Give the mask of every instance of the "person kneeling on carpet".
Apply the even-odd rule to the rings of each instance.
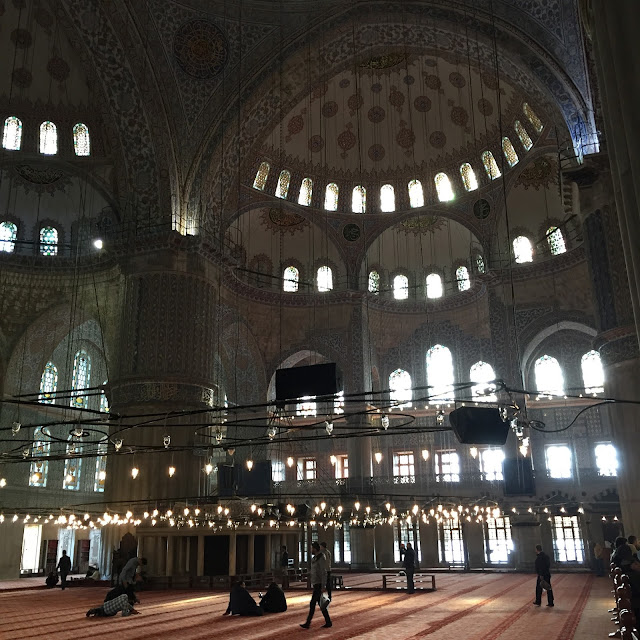
[[[127,595],[124,593],[110,600],[104,602],[102,606],[95,608],[89,609],[86,614],[87,617],[108,617],[115,616],[120,610],[123,617],[135,614],[139,614],[140,612],[134,609]]]
[[[230,594],[229,604],[227,610],[223,615],[258,616],[263,615],[263,610],[257,604],[253,598],[246,589],[244,581],[238,581],[233,587]]]
[[[274,580],[268,587],[264,595],[261,597],[260,606],[265,613],[276,613],[285,612],[287,609],[287,604],[285,595],[283,591],[277,583]]]

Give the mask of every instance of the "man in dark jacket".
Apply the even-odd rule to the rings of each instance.
[[[66,587],[66,580],[67,576],[71,571],[71,562],[70,558],[67,554],[66,550],[62,550],[62,554],[56,567],[59,571],[61,579],[61,587],[63,591]]]
[[[228,607],[224,615],[259,616],[263,616],[263,610],[257,604],[246,588],[244,581],[238,581],[233,587],[231,591]]]
[[[285,612],[287,609],[286,597],[283,591],[277,583],[273,580],[262,597],[259,605],[265,613],[276,613]]]
[[[536,598],[533,604],[537,606],[541,606],[541,600],[543,588],[542,583],[544,582],[549,587],[547,590],[548,607],[554,607],[554,601],[553,592],[551,588],[550,559],[548,555],[542,551],[542,545],[536,545],[536,554],[535,569],[537,574],[536,593]]]
[[[407,581],[407,593],[414,593],[415,589],[414,583],[415,561],[415,552],[412,547],[411,543],[408,543],[404,552],[404,557],[403,566],[405,570]]]

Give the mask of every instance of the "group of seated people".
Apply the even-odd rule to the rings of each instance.
[[[632,593],[632,598],[640,598],[640,556],[637,555],[640,551],[640,543],[634,535],[627,538],[622,537],[618,537],[615,542],[615,549],[611,557],[611,562],[622,570],[629,577]]]
[[[115,616],[118,612],[122,612],[121,615],[126,616],[139,613],[133,606],[140,601],[135,594],[133,584],[124,585],[119,584],[108,592],[102,605],[88,610],[86,614],[87,617],[108,617]]]
[[[261,599],[258,605],[254,599],[247,590],[244,581],[239,581],[234,584],[231,590],[229,602],[226,612],[222,615],[261,616],[265,613],[279,613],[287,610],[287,606],[285,594],[278,584],[273,582],[269,585],[264,595],[260,594]]]

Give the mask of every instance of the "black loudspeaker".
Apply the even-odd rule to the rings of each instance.
[[[247,497],[271,495],[271,461],[267,460],[255,461],[252,470],[248,470],[245,465],[239,463],[232,466],[222,465],[219,469],[219,478],[218,495],[222,497],[229,497],[234,495]]]
[[[341,376],[335,363],[324,364],[296,367],[276,370],[276,401],[281,402],[288,399],[299,398],[305,396],[320,396],[336,394],[343,389]]]
[[[449,419],[456,436],[461,443],[475,445],[505,445],[509,429],[509,425],[501,419],[498,409],[482,407],[460,407],[450,413]]]
[[[305,503],[297,504],[293,516],[301,520],[305,520],[310,510],[310,506]]]
[[[531,458],[516,457],[518,458],[506,458],[503,463],[504,487],[504,492],[506,496],[523,495],[535,495],[535,484],[532,467]]]

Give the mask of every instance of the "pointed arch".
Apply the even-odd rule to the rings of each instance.
[[[497,163],[491,151],[487,150],[482,153],[482,161],[486,172],[490,180],[494,180],[498,178],[502,175],[499,168]]]
[[[424,206],[424,193],[422,185],[420,181],[416,179],[412,179],[408,184],[408,188],[409,198],[411,208],[418,208]]]
[[[402,369],[397,369],[390,374],[389,379],[390,401],[397,404],[397,408],[412,407],[412,382],[410,374],[406,371]]]
[[[310,206],[312,201],[313,185],[313,180],[307,177],[302,180],[300,188],[298,200],[298,204],[305,206]]]
[[[581,359],[581,368],[585,393],[590,394],[604,393],[604,372],[599,352],[592,350],[583,355]]]
[[[442,171],[435,176],[434,180],[439,201],[442,202],[447,202],[453,200],[455,196],[451,182],[447,174]]]
[[[40,254],[46,256],[55,256],[58,252],[58,241],[59,237],[58,230],[54,227],[51,226],[41,227],[39,235],[40,239]]]
[[[299,270],[294,266],[290,265],[284,269],[283,286],[283,291],[288,292],[297,292],[299,288]]]
[[[2,148],[9,150],[20,150],[22,137],[22,123],[20,119],[15,116],[10,116],[5,119],[3,131],[3,137]]]
[[[366,212],[366,191],[365,187],[361,185],[357,185],[352,192],[352,213],[363,214]]]
[[[470,381],[476,383],[472,388],[472,396],[475,400],[480,401],[495,402],[497,399],[495,392],[496,387],[493,383],[496,377],[493,367],[488,363],[482,361],[478,361],[470,367]]]
[[[317,290],[320,292],[330,292],[333,288],[333,276],[332,269],[328,266],[325,265],[318,268],[317,273]]]
[[[547,355],[543,355],[535,361],[534,369],[536,386],[539,393],[545,395],[564,395],[564,377],[559,362],[554,357]]]
[[[533,143],[526,129],[519,120],[515,120],[514,127],[519,139],[525,150],[525,151],[529,151],[533,147]]]
[[[513,241],[513,249],[515,262],[519,264],[528,263],[533,261],[533,247],[530,239],[525,236],[518,236]]]
[[[515,149],[510,139],[505,136],[502,140],[502,148],[509,167],[513,167],[519,162],[519,158]]]
[[[478,189],[478,183],[476,175],[474,170],[470,163],[463,163],[460,168],[460,172],[464,187],[467,192],[470,192]]]
[[[280,173],[275,194],[277,198],[283,199],[287,199],[291,177],[291,173],[285,169],[280,172]]]
[[[409,284],[408,277],[403,274],[399,274],[394,277],[393,282],[393,295],[394,299],[399,300],[404,300],[408,298],[409,290]]]
[[[456,278],[457,286],[459,291],[468,291],[471,287],[470,278],[468,268],[464,265],[460,265],[456,270]]]
[[[339,186],[335,183],[329,183],[326,187],[325,192],[324,209],[328,211],[337,211],[338,206],[339,190]]]
[[[426,369],[429,399],[430,403],[435,404],[452,401],[454,398],[454,377],[453,360],[451,352],[447,347],[440,344],[436,344],[427,351],[426,360]]]
[[[84,349],[80,349],[76,354],[74,359],[72,377],[72,390],[70,403],[72,407],[87,408],[87,398],[82,392],[90,386],[91,362],[90,357]]]
[[[254,178],[253,188],[259,190],[263,191],[265,187],[270,171],[270,164],[264,160],[260,165],[256,173],[255,180]]]
[[[374,295],[378,295],[380,290],[380,276],[378,270],[373,270],[369,272],[368,279],[368,291]]]
[[[53,404],[55,401],[55,394],[57,390],[58,378],[58,368],[50,361],[45,364],[43,373],[41,377],[39,398],[39,402],[49,404]]]
[[[74,150],[76,156],[90,156],[90,136],[88,127],[83,123],[76,123],[73,128]]]
[[[381,187],[380,192],[380,208],[382,212],[394,212],[396,208],[395,201],[395,191],[393,185],[389,184],[386,184]]]
[[[17,233],[17,225],[10,221],[4,221],[0,223],[0,252],[13,253],[15,248]]]
[[[436,273],[429,273],[426,278],[426,295],[428,299],[435,299],[439,298],[443,296],[443,287],[442,278],[440,274]]]
[[[47,155],[55,155],[58,151],[57,128],[53,122],[49,121],[43,121],[40,126],[40,153]]]

